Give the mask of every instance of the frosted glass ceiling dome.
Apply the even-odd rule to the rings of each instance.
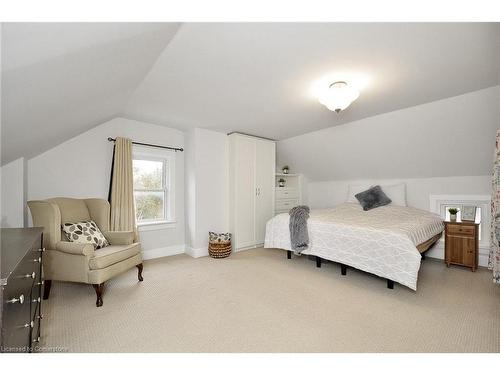
[[[324,105],[330,110],[338,113],[343,110],[347,108],[351,103],[359,97],[359,91],[358,91],[351,87],[344,81],[336,81],[330,85],[328,89],[323,92],[319,97],[319,102]]]

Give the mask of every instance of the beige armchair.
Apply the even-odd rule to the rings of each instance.
[[[106,200],[99,199],[54,198],[45,200],[29,201],[28,205],[33,219],[33,225],[43,227],[43,240],[46,251],[43,260],[43,265],[45,282],[43,299],[48,299],[52,280],[78,282],[92,284],[97,294],[96,307],[102,306],[103,302],[102,297],[105,282],[115,276],[135,266],[138,268],[138,279],[142,282],[142,257],[140,243],[134,242],[134,232],[109,231],[110,213],[110,206]],[[97,225],[110,244],[110,245],[101,249],[94,250],[94,245],[69,242],[66,236],[62,231],[62,223],[93,220]]]

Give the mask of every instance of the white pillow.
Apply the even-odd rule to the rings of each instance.
[[[406,207],[407,206],[406,199],[406,187],[405,183],[399,183],[401,184],[389,185],[381,185],[381,187],[384,193],[390,198],[392,202],[391,205],[402,206]]]
[[[350,203],[359,203],[359,202],[355,196],[355,195],[368,189],[374,185],[370,183],[365,183],[363,184],[350,184],[348,185],[348,189],[347,202]]]

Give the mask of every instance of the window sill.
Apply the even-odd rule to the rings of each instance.
[[[150,231],[155,231],[164,229],[168,229],[175,228],[176,226],[177,221],[161,221],[163,222],[145,223],[138,224],[138,230],[139,232]]]

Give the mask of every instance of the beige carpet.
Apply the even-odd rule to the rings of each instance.
[[[491,273],[483,268],[475,273],[463,268],[446,268],[442,262],[428,259],[422,263],[417,293],[397,284],[394,290],[387,289],[385,280],[351,269],[346,276],[340,276],[340,266],[330,263],[317,270],[314,262],[302,256],[287,261],[285,251],[258,249],[238,253],[226,259],[216,260],[207,257],[195,259],[182,255],[144,262],[144,282],[138,284],[135,268],[109,282],[105,291],[103,308],[95,308],[95,293],[90,285],[54,282],[50,299],[46,302],[42,345],[80,352],[463,352],[500,352],[500,287],[491,284]]]

